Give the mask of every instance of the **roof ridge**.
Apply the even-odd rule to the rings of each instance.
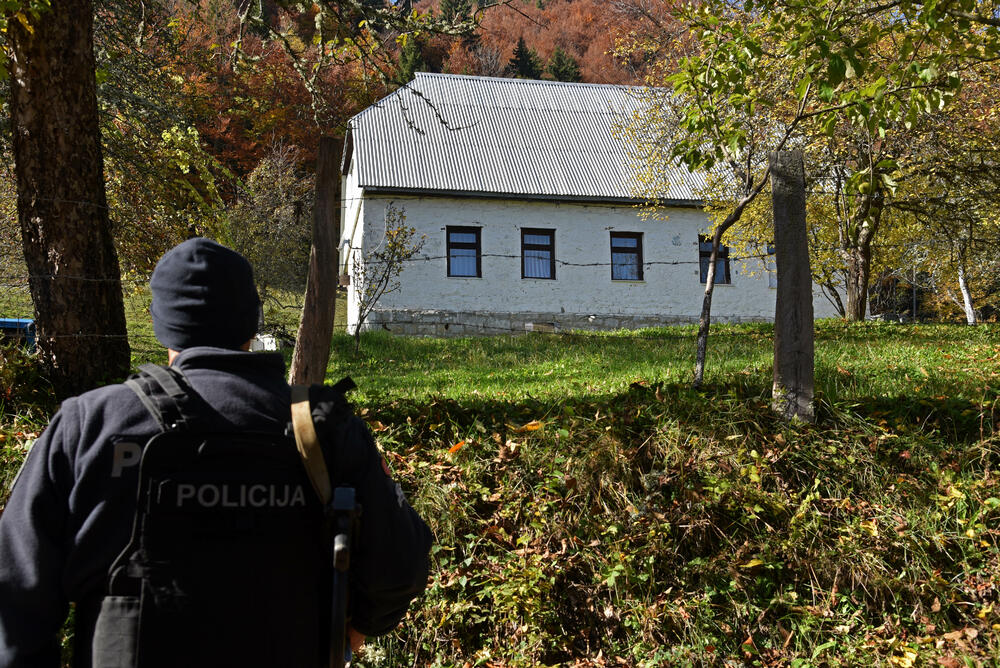
[[[492,82],[506,82],[518,85],[543,85],[577,87],[589,87],[623,89],[627,90],[647,88],[642,86],[623,84],[613,84],[582,82],[568,82],[540,79],[528,79],[508,77],[496,77],[481,75],[469,75],[446,73],[422,72],[414,72],[415,78],[430,78],[476,80]]]

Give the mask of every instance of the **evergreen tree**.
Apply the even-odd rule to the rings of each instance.
[[[411,36],[405,43],[401,50],[399,60],[399,84],[405,84],[413,80],[416,72],[427,71],[428,66],[423,56],[421,43],[416,39]]]
[[[560,47],[557,46],[550,59],[546,68],[546,72],[556,81],[571,82],[579,82],[581,79],[581,73],[577,61]]]
[[[542,71],[542,67],[536,52],[527,46],[522,35],[519,39],[508,66],[516,78],[537,79],[541,77]]]
[[[465,20],[469,18],[472,10],[472,5],[471,0],[439,0],[439,11],[443,18],[450,22]]]

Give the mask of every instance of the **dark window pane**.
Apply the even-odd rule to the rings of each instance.
[[[524,278],[551,278],[551,255],[550,251],[540,250],[524,250]]]
[[[612,246],[616,248],[638,248],[638,239],[634,237],[612,237]]]
[[[715,281],[716,284],[727,284],[731,282],[727,274],[726,268],[728,260],[719,258],[721,259],[717,259]],[[709,263],[710,257],[700,257],[700,280],[703,284],[707,282]]]
[[[552,241],[552,235],[530,234],[524,234],[523,239],[523,243],[527,245],[551,245]]]
[[[474,232],[453,232],[455,231],[449,233],[450,242],[454,244],[461,243],[466,243],[475,244],[477,241],[477,234]]]
[[[477,277],[477,264],[476,251],[473,249],[452,249],[450,260],[450,274],[453,276],[466,276]]]
[[[633,253],[612,253],[612,280],[640,280],[639,275],[638,257]]]
[[[611,232],[611,241],[612,280],[632,280],[639,281],[643,280],[642,265],[642,238],[640,233],[617,233]]]

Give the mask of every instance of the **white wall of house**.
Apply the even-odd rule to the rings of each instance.
[[[354,251],[374,248],[383,242],[385,209],[390,203],[405,211],[406,223],[426,238],[418,258],[409,262],[401,276],[401,289],[382,298],[367,323],[403,333],[462,334],[482,327],[486,333],[535,328],[593,326],[597,328],[630,327],[698,321],[705,287],[700,281],[698,235],[707,233],[708,220],[700,209],[676,208],[668,211],[668,220],[643,219],[636,208],[628,206],[469,198],[361,196],[348,175],[344,192],[349,195],[344,234]],[[717,284],[713,299],[713,319],[720,321],[773,320],[776,292],[760,259],[747,262],[731,261],[731,284]],[[448,277],[447,226],[481,227],[482,277]],[[522,228],[555,230],[555,279],[522,278],[521,250]],[[643,281],[611,280],[611,232],[642,233]],[[813,300],[817,318],[834,315],[832,308],[819,293]],[[356,286],[350,286],[348,318],[349,329],[357,322]],[[353,215],[359,216],[357,226],[352,229]]]

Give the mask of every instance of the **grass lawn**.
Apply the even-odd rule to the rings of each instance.
[[[694,329],[676,328],[605,334],[549,334],[448,340],[364,334],[358,356],[348,335],[335,334],[328,380],[350,375],[360,384],[354,402],[377,436],[391,468],[436,534],[430,585],[394,635],[370,643],[357,666],[673,666],[677,665],[846,666],[974,666],[1000,663],[1000,438],[996,430],[1000,400],[1000,327],[819,323],[816,343],[817,425],[784,425],[769,411],[772,329],[769,325],[714,326],[704,390],[690,390]],[[4,470],[11,472],[45,417],[25,405],[8,406],[0,416]],[[137,301],[130,324],[135,362],[160,358]]]
[[[817,327],[818,425],[783,425],[768,410],[773,330],[769,325],[718,326],[711,340],[705,391],[689,389],[694,345],[693,327],[611,334],[545,335],[447,340],[398,338],[382,333],[366,334],[356,357],[349,337],[335,337],[329,379],[351,374],[362,388],[355,397],[395,471],[438,536],[431,586],[401,631],[363,655],[359,665],[640,666],[705,665],[842,666],[995,665],[1000,658],[1000,543],[1000,442],[995,431],[1000,373],[1000,328],[935,325],[910,326],[824,322]]]

